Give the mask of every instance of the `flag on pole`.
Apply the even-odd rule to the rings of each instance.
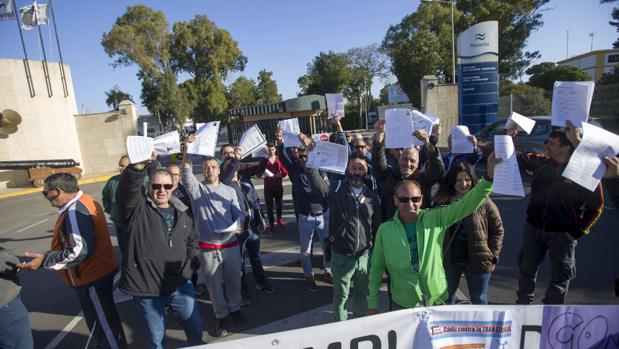
[[[33,29],[38,26],[44,24],[48,24],[48,17],[47,13],[48,9],[48,5],[44,4],[38,5],[35,0],[34,0],[31,6],[27,6],[20,8],[20,13],[22,20],[22,29],[27,30]]]
[[[12,20],[16,19],[16,14],[14,9],[12,0],[0,0],[0,21],[5,20]]]

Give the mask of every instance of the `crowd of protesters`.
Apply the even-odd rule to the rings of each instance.
[[[456,290],[464,273],[472,304],[487,304],[490,278],[500,260],[504,234],[500,211],[490,198],[495,165],[502,161],[489,154],[485,174],[478,180],[474,168],[481,155],[474,136],[469,137],[475,148],[474,154],[448,154],[443,157],[437,145],[438,126],[429,134],[422,130],[413,134],[424,145],[405,149],[385,149],[385,121],[377,121],[373,140],[358,135],[348,138],[336,116],[331,141],[350,146],[345,176],[305,166],[314,146],[312,139],[300,133],[301,147],[287,147],[279,129],[273,143],[267,143],[267,158],[241,162],[240,148],[227,143],[220,148],[220,158],[203,158],[200,181],[193,172],[192,155],[184,152],[182,164],[161,169],[154,160],[130,164],[127,156],[119,160],[120,174],[111,178],[103,189],[103,207],[79,190],[75,177],[64,173],[54,174],[45,180],[43,195],[59,212],[48,253],[26,253],[27,261],[19,262],[15,257],[1,251],[0,286],[0,347],[31,348],[32,342],[26,309],[19,297],[18,270],[54,269],[77,294],[95,347],[124,348],[127,342],[113,297],[113,276],[120,270],[119,290],[132,296],[145,332],[148,347],[165,348],[166,311],[172,312],[185,332],[188,346],[203,343],[204,321],[195,298],[208,290],[215,318],[215,337],[242,330],[247,324],[240,307],[252,304],[244,267],[245,256],[249,258],[257,290],[270,294],[276,292],[263,267],[260,255],[260,233],[275,234],[286,226],[282,218],[283,177],[290,178],[299,242],[299,257],[307,292],[317,292],[312,255],[312,240],[316,233],[321,241],[323,278],[333,283],[333,309],[335,321],[348,319],[347,298],[352,292],[352,313],[355,318],[379,311],[379,291],[386,273],[391,309],[457,303]],[[522,304],[533,303],[536,275],[546,254],[550,255],[551,277],[543,302],[547,304],[563,304],[575,271],[576,241],[586,235],[603,211],[602,185],[592,192],[561,176],[579,140],[579,130],[570,125],[552,132],[546,144],[547,154],[518,154],[520,168],[534,171],[518,263],[520,271],[515,302]],[[122,257],[120,265],[112,245],[104,212],[109,214],[117,236]],[[605,157],[607,178],[619,178],[619,158]],[[263,176],[266,213],[250,178]],[[186,143],[196,142],[196,135],[187,135]],[[513,136],[518,131],[510,128],[507,133]]]

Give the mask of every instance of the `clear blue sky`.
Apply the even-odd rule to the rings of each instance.
[[[247,68],[241,74],[255,79],[261,69],[272,70],[280,92],[285,99],[295,97],[298,91],[297,78],[305,73],[307,65],[320,51],[344,52],[350,48],[364,46],[381,41],[389,25],[399,23],[402,17],[418,8],[419,0],[316,0],[312,1],[270,0],[265,1],[245,0],[210,0],[142,1],[155,10],[163,11],[170,25],[176,22],[189,20],[197,14],[205,14],[220,27],[229,30],[248,60]],[[64,60],[71,68],[79,111],[83,107],[92,112],[107,111],[104,92],[117,85],[124,91],[132,95],[139,105],[140,86],[135,67],[111,68],[109,59],[100,44],[102,34],[109,31],[117,17],[123,14],[128,6],[139,3],[135,1],[53,0]],[[543,61],[556,61],[566,58],[566,31],[569,30],[569,56],[588,52],[590,48],[589,33],[595,32],[593,50],[612,48],[612,43],[619,35],[607,22],[611,19],[612,5],[599,5],[599,0],[552,0],[544,13],[544,26],[530,36],[527,47],[531,50],[540,50]],[[16,23],[12,22],[0,22],[0,32],[4,42],[0,47],[0,58],[23,58]],[[24,31],[29,57],[33,59],[43,59],[35,30]],[[43,32],[49,60],[58,60],[58,54],[51,31],[45,25]],[[30,0],[16,0],[18,7],[30,4]],[[376,95],[383,84],[378,82],[373,90]],[[240,75],[234,73],[230,81]],[[147,113],[142,106],[140,112]]]

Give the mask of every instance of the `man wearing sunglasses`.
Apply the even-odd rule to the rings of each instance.
[[[286,145],[280,142],[277,149],[278,155],[283,165],[288,172],[292,185],[292,195],[295,206],[295,213],[297,217],[299,237],[300,258],[305,278],[306,288],[309,292],[319,292],[314,277],[311,256],[313,233],[317,233],[320,241],[324,241],[328,232],[329,216],[329,212],[326,200],[320,195],[312,190],[306,170],[306,164],[308,155],[306,147],[311,143],[311,139],[300,132],[299,137],[304,147],[296,149],[295,153],[292,147],[286,148]],[[323,253],[323,260],[324,274],[327,281],[332,281],[331,263],[325,259]]]
[[[20,269],[36,270],[42,268],[56,270],[67,285],[76,290],[95,347],[126,348],[127,344],[121,322],[113,299],[113,280],[118,266],[117,257],[113,250],[103,208],[89,196],[80,191],[76,178],[69,173],[57,173],[45,178],[43,196],[50,202],[52,206],[58,208],[58,214],[52,238],[51,251],[44,253],[24,253],[32,260],[16,265]]]
[[[486,176],[461,199],[445,206],[430,210],[422,208],[424,198],[420,185],[413,180],[406,180],[397,184],[392,200],[397,210],[391,219],[380,225],[375,240],[371,262],[369,278],[368,314],[375,314],[378,310],[380,289],[383,274],[386,270],[390,276],[390,287],[392,299],[396,309],[435,305],[440,304],[448,298],[448,292],[443,263],[442,249],[445,232],[450,226],[472,213],[485,201],[492,191],[492,181],[495,165],[498,161],[492,152],[488,159]]]
[[[162,169],[153,170],[150,174],[145,196],[143,186],[149,160],[130,165],[123,171],[118,188],[117,199],[123,232],[123,270],[119,285],[122,291],[133,296],[133,300],[146,331],[146,341],[149,348],[163,348],[165,344],[165,318],[166,310],[172,312],[184,330],[189,346],[202,344],[204,324],[196,303],[191,279],[193,274],[199,267],[197,240],[197,235],[190,210],[181,200],[172,194],[174,186],[170,173]],[[156,159],[156,151],[151,158]]]

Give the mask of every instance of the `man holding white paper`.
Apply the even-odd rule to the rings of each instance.
[[[571,281],[575,276],[575,250],[578,238],[588,234],[590,229],[600,216],[602,211],[604,202],[600,186],[592,192],[566,178],[561,176],[573,152],[574,148],[563,130],[556,130],[551,132],[546,144],[547,156],[539,154],[518,154],[519,168],[534,171],[531,187],[531,194],[523,236],[522,245],[518,259],[520,269],[519,286],[516,294],[518,304],[529,304],[533,302],[537,272],[547,252],[550,256],[551,268],[551,280],[543,300],[543,304],[563,304]],[[517,134],[517,128],[509,128],[506,134],[513,136]]]
[[[201,264],[204,270],[207,287],[216,318],[215,337],[224,336],[228,333],[228,320],[230,316],[236,323],[240,319],[241,283],[240,270],[241,266],[240,249],[235,235],[242,233],[242,225],[244,218],[235,190],[219,181],[220,168],[216,159],[208,158],[203,161],[203,174],[205,179],[204,184],[198,181],[192,170],[192,156],[185,151],[183,158],[183,165],[182,182],[190,196],[195,220],[198,227]],[[188,146],[196,140],[196,135],[189,135],[186,139]]]
[[[421,152],[425,152],[427,161],[422,169],[418,168],[419,164],[419,151],[413,147],[404,149],[398,159],[398,168],[394,169],[390,168],[387,163],[384,146],[385,134],[385,120],[380,120],[375,123],[375,138],[372,147],[372,161],[375,174],[382,183],[381,199],[382,213],[383,219],[388,219],[394,215],[396,210],[395,204],[393,200],[394,186],[398,183],[404,180],[416,180],[421,186],[422,193],[428,197],[431,196],[430,192],[432,185],[442,178],[444,171],[444,167],[439,149],[430,143],[429,137],[425,131],[421,130],[415,132],[414,136],[424,144],[421,148]],[[429,204],[424,203],[426,208]]]

